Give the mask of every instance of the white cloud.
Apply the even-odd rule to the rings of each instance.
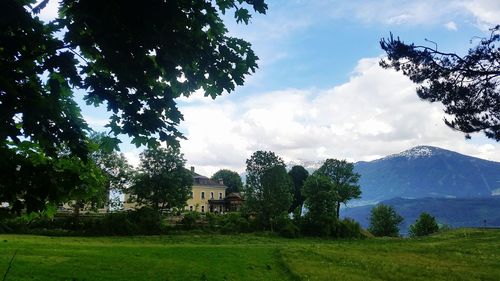
[[[360,60],[350,80],[344,84],[328,89],[321,90],[305,89],[288,89],[250,96],[237,102],[227,100],[216,100],[209,104],[188,104],[181,109],[185,116],[184,126],[188,140],[182,142],[182,149],[190,165],[196,166],[198,171],[209,175],[221,168],[226,168],[243,171],[245,166],[245,161],[255,150],[272,150],[287,160],[322,160],[328,157],[343,158],[353,161],[370,160],[390,154],[399,152],[417,145],[433,145],[492,160],[500,161],[500,146],[496,143],[481,143],[466,141],[463,134],[453,131],[444,125],[442,108],[440,104],[432,104],[419,100],[415,93],[415,86],[402,74],[378,67],[379,57]],[[482,136],[474,136],[475,140],[483,140]]]
[[[461,1],[461,4],[475,17],[478,24],[481,28],[486,29],[490,28],[500,23],[500,1],[496,0],[470,0],[468,1]]]
[[[456,23],[452,21],[451,21],[447,23],[446,22],[445,27],[450,30],[457,31],[458,29]]]
[[[377,1],[371,0],[347,1],[318,0],[308,2],[304,6],[302,1],[294,2],[298,10],[307,13],[312,13],[316,16],[309,19],[308,25],[310,25],[329,18],[339,19],[355,19],[368,24],[379,23],[390,25],[428,25],[441,24],[446,25],[458,18],[472,18],[478,25],[482,29],[490,28],[495,25],[500,23],[500,1],[496,0],[451,0],[447,1],[437,0],[422,0],[418,1],[402,0],[381,0]],[[294,22],[296,17],[289,18],[289,22]],[[299,18],[304,19],[299,14]]]

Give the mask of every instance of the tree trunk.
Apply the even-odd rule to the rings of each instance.
[[[340,218],[339,213],[340,215],[340,202],[335,203],[337,204],[336,207],[336,215],[338,221]]]

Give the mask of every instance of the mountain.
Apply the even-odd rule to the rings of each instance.
[[[414,223],[418,217],[422,212],[426,212],[436,217],[437,223],[448,225],[452,227],[500,227],[500,197],[491,197],[487,198],[427,198],[413,199],[395,198],[381,202],[394,207],[397,213],[404,217],[404,221],[401,225],[401,233],[406,234],[410,225]],[[369,226],[369,222],[370,212],[374,205],[367,205],[363,206],[341,209],[341,216],[353,218],[366,228]]]
[[[368,162],[357,162],[354,170],[361,175],[360,182],[362,190],[362,201],[375,202],[397,197],[412,198],[434,197],[449,198],[469,198],[488,197],[500,195],[500,163],[463,155],[452,151],[430,146],[420,146],[376,160]]]

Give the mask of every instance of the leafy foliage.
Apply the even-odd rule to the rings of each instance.
[[[480,39],[479,44],[469,50],[465,56],[439,51],[437,47],[430,47],[404,43],[399,37],[395,39],[392,35],[388,38],[380,41],[381,47],[388,54],[388,59],[380,62],[381,66],[385,68],[393,68],[407,76],[414,82],[418,84],[417,93],[420,98],[432,102],[441,101],[445,107],[444,112],[454,117],[450,120],[445,118],[445,123],[452,128],[466,133],[466,137],[470,138],[469,133],[482,132],[488,137],[500,142],[500,24],[491,29],[491,35],[487,38]]]
[[[293,185],[293,192],[292,190],[293,200],[288,213],[294,212],[296,218],[301,216],[302,208],[304,201],[304,197],[302,193],[302,189],[306,180],[309,176],[309,172],[302,166],[297,165],[292,167],[288,173],[292,181]]]
[[[286,171],[284,161],[272,152],[262,151],[255,151],[247,161],[247,177],[245,189],[245,207],[248,212],[255,212],[263,228],[273,227],[273,221],[282,216],[286,215],[291,203],[291,190],[292,188],[290,179]]]
[[[238,192],[242,191],[243,186],[242,181],[240,175],[236,172],[229,170],[225,169],[221,169],[212,175],[211,179],[215,181],[217,181],[221,179],[223,180],[224,185],[228,187],[226,190],[226,194],[228,194],[232,192]]]
[[[291,192],[292,188],[292,185],[284,166],[275,166],[266,170],[261,176],[262,192],[259,197],[260,197],[258,204],[259,208],[257,209],[258,217],[265,228],[268,224],[273,232],[275,223],[279,218],[286,217],[292,200]]]
[[[142,204],[146,204],[159,213],[166,209],[177,208],[183,208],[190,195],[193,180],[191,172],[184,168],[185,161],[178,148],[170,147],[166,148],[158,147],[145,150],[140,156],[141,161],[138,173],[134,179],[133,183],[130,189],[131,194],[137,203]]]
[[[396,212],[392,206],[381,204],[379,204],[372,208],[370,218],[370,225],[368,229],[373,235],[378,236],[390,236],[397,237],[399,234],[399,226],[403,221],[403,217],[396,213]]]
[[[83,157],[85,153],[85,131],[88,129],[73,98],[73,88],[86,89],[85,100],[90,104],[99,105],[105,103],[112,114],[108,127],[116,134],[129,134],[136,145],[153,144],[157,135],[161,141],[175,142],[181,135],[176,128],[183,115],[177,109],[175,99],[182,96],[188,97],[196,90],[202,88],[207,96],[216,97],[224,91],[230,92],[244,83],[244,76],[255,71],[257,58],[247,41],[229,36],[220,15],[230,9],[235,9],[236,21],[247,23],[251,16],[244,4],[249,4],[257,13],[266,13],[267,7],[263,0],[251,1],[168,1],[150,0],[137,2],[109,1],[60,1],[59,17],[49,23],[44,23],[35,15],[42,7],[31,9],[32,1],[2,1],[0,8],[2,12],[0,39],[0,99],[1,123],[0,140],[12,139],[17,141],[21,135],[38,143],[44,152],[55,154],[54,147],[66,143],[71,150]]]
[[[83,161],[79,158],[60,151],[56,158],[45,154],[39,146],[28,141],[22,141],[16,145],[12,145],[9,149],[0,149],[0,189],[0,202],[8,202],[10,210],[19,214],[23,210],[29,213],[45,210],[48,205],[56,206],[60,204],[74,200],[87,203],[94,207],[100,205],[105,197],[104,185],[106,179],[101,169],[91,161]]]
[[[422,212],[419,217],[414,224],[410,226],[409,233],[411,237],[415,237],[428,235],[436,232],[440,229],[434,217],[429,214],[425,212]]]
[[[133,168],[128,163],[124,155],[117,152],[118,151],[113,150],[114,144],[109,144],[109,142],[114,140],[109,138],[103,133],[95,133],[91,135],[91,140],[95,147],[92,151],[90,158],[93,162],[96,165],[100,168],[105,177],[104,187],[107,201],[107,207],[119,208],[121,203],[120,198],[110,198],[111,192],[122,192],[130,186],[133,175]]]
[[[338,200],[337,194],[334,186],[330,178],[322,174],[315,173],[308,177],[304,184],[303,193],[305,197],[305,201],[304,203],[308,211],[305,216],[303,227],[304,233],[312,235],[329,236],[334,232],[337,220],[336,213],[336,203]]]
[[[350,163],[345,160],[327,159],[324,163],[315,173],[323,175],[329,178],[334,187],[336,195],[336,216],[338,220],[340,212],[340,204],[342,203],[346,204],[349,200],[356,199],[361,197],[361,192],[360,187],[358,183],[360,175],[354,172],[354,164]]]
[[[74,90],[83,90],[85,102],[96,106],[104,104],[112,114],[107,126],[114,135],[125,134],[131,136],[133,144],[155,146],[158,140],[174,145],[182,135],[176,128],[183,117],[175,104],[179,97],[188,97],[201,88],[208,97],[215,98],[224,92],[232,92],[237,85],[242,85],[246,76],[256,71],[258,59],[248,42],[228,35],[220,14],[235,9],[235,21],[248,23],[251,16],[248,7],[259,13],[266,13],[267,7],[263,0],[177,1],[148,0],[142,1],[85,1],[67,0],[59,1],[59,13],[57,18],[46,24],[36,15],[48,2],[6,0],[0,2],[0,155],[2,160],[1,172],[10,176],[0,178],[0,201],[15,202],[15,209],[20,210],[25,205],[31,210],[42,209],[46,202],[58,203],[69,197],[70,193],[82,193],[86,189],[84,169],[90,169],[86,162],[91,150],[86,139],[90,131],[74,98]]]
[[[186,212],[183,216],[182,220],[181,221],[182,225],[185,229],[189,230],[194,228],[197,222],[200,218],[201,216],[199,212],[196,212],[192,211],[190,212]]]

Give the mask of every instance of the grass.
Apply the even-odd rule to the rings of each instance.
[[[443,233],[422,239],[397,239],[381,238],[353,241],[343,241],[312,239],[290,239],[252,235],[190,235],[139,237],[105,237],[95,238],[53,237],[18,235],[0,235],[0,279],[6,271],[13,253],[18,250],[8,274],[6,280],[271,280],[275,281],[282,280],[500,280],[500,230],[482,230],[462,229]]]

